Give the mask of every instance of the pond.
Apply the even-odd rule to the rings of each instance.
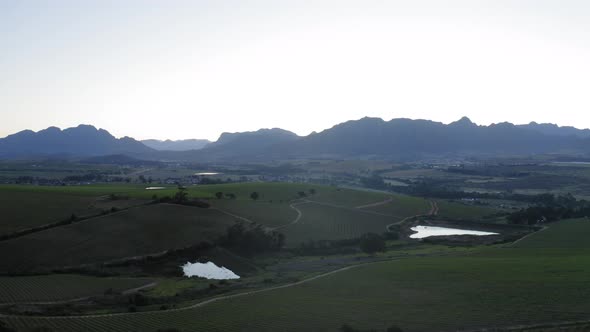
[[[209,279],[221,280],[234,279],[239,279],[240,277],[236,274],[230,270],[224,267],[219,267],[210,261],[206,263],[192,263],[188,262],[184,265],[182,267],[185,277],[191,277],[195,276]]]
[[[144,189],[148,190],[162,190],[166,188],[164,187],[148,187]]]
[[[449,228],[444,227],[426,226],[418,226],[410,228],[417,233],[410,235],[410,238],[419,239],[434,236],[462,235],[472,235],[479,236],[494,235],[498,235],[498,233],[480,231],[459,229]]]
[[[211,176],[220,174],[222,173],[212,172],[199,172],[201,173],[196,173],[193,175],[200,176]]]

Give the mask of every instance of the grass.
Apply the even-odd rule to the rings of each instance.
[[[423,214],[427,214],[430,210],[431,206],[429,201],[425,199],[408,196],[400,195],[390,195],[393,199],[393,201],[386,204],[368,208],[366,210],[387,214],[401,218],[417,215]]]
[[[18,231],[64,220],[68,218],[73,214],[79,216],[96,214],[100,212],[99,208],[93,206],[95,198],[87,196],[79,196],[62,193],[54,193],[30,191],[10,191],[0,187],[0,214],[2,217],[0,220],[0,234],[6,234]]]
[[[297,246],[309,240],[334,240],[355,238],[365,233],[372,232],[380,234],[384,232],[386,225],[391,224],[399,219],[388,216],[372,214],[361,210],[351,209],[345,209],[337,207],[309,203],[296,206],[302,211],[303,216],[297,224],[288,225],[280,230],[286,234],[287,244],[291,246]]]
[[[587,252],[573,251],[567,252],[547,250],[541,255],[535,250],[507,249],[490,249],[477,254],[441,257],[412,258],[363,266],[300,285],[214,303],[201,308],[167,312],[157,312],[108,317],[70,318],[5,318],[11,327],[21,328],[45,325],[61,331],[154,331],[160,328],[172,327],[190,331],[298,331],[302,330],[323,331],[336,331],[343,323],[364,329],[376,328],[383,330],[394,323],[407,331],[452,330],[585,319],[590,308],[590,290],[586,286],[590,279],[590,257]]]
[[[234,218],[215,210],[175,205],[160,204],[135,208],[121,212],[91,219],[74,224],[43,231],[7,241],[0,242],[0,271],[27,271],[45,268],[67,266],[100,262],[134,256],[158,253],[169,249],[185,247],[209,240],[215,239],[225,232],[226,228],[234,222]]]
[[[550,224],[547,229],[537,232],[519,242],[514,246],[521,248],[590,248],[590,243],[588,239],[590,236],[590,220],[585,218],[583,219],[576,219],[566,220]]]
[[[44,275],[42,276],[14,277],[0,277],[0,304],[5,303],[24,303],[43,302],[62,301],[88,297],[98,295],[102,295],[108,290],[119,292],[143,286],[152,282],[152,280],[145,278],[103,278],[75,275]]]
[[[388,199],[390,195],[385,193],[361,190],[332,187],[323,187],[317,190],[317,194],[310,198],[311,200],[326,203],[345,206],[350,208],[378,202]]]
[[[276,227],[287,224],[297,217],[297,212],[293,209],[291,209],[288,202],[269,201],[235,200],[224,199],[220,200],[215,200],[211,201],[213,206],[220,209],[240,216],[269,227]]]
[[[590,280],[590,249],[585,245],[590,225],[586,220],[572,220],[553,224],[545,231],[537,233],[522,241],[517,248],[493,247],[440,255],[433,251],[422,257],[414,257],[362,266],[299,285],[213,303],[203,307],[176,311],[142,313],[130,315],[70,318],[5,317],[6,322],[12,327],[24,330],[37,326],[46,326],[62,331],[154,331],[160,328],[176,328],[188,331],[301,331],[335,331],[345,323],[360,329],[383,329],[394,324],[408,331],[472,329],[585,320],[590,309],[590,288],[586,287]],[[538,247],[535,243],[544,243],[544,247]]]
[[[437,202],[439,209],[438,214],[439,216],[454,219],[481,219],[499,212],[500,211],[489,207],[469,205],[461,203],[442,200],[438,200]]]

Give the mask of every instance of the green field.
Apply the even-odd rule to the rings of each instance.
[[[590,220],[586,219],[574,219],[572,220],[565,220],[550,225],[546,229],[537,232],[519,241],[515,245],[515,247],[524,248],[590,248],[590,241],[588,241],[590,234]]]
[[[11,303],[26,303],[60,301],[65,301],[98,295],[102,295],[108,290],[115,292],[119,292],[151,284],[152,280],[147,278],[103,278],[75,275],[45,275],[43,276],[11,277],[0,277],[0,304]]]
[[[73,214],[79,216],[96,214],[100,212],[98,208],[92,207],[95,200],[93,197],[85,196],[79,196],[61,193],[56,193],[16,191],[0,190],[0,213],[2,217],[0,221],[0,234],[6,234],[21,230],[35,227],[64,220],[68,218]]]
[[[363,329],[377,328],[382,329],[394,324],[408,331],[473,329],[477,328],[586,319],[590,304],[590,289],[586,286],[590,279],[590,257],[587,252],[567,252],[548,250],[541,255],[536,251],[517,249],[492,249],[470,255],[412,258],[363,266],[292,287],[216,302],[200,308],[175,311],[132,314],[108,317],[55,318],[12,317],[4,319],[12,326],[23,329],[34,326],[48,326],[61,331],[154,331],[160,328],[173,327],[191,331],[335,331],[344,323]]]
[[[495,214],[499,211],[492,208],[483,206],[479,206],[469,205],[457,202],[451,202],[443,200],[437,200],[438,208],[439,208],[438,213],[439,216],[453,219],[465,219],[470,220],[483,218]]]
[[[0,242],[0,252],[2,256],[0,263],[0,271],[27,271],[44,267],[58,267],[100,262],[134,256],[158,253],[169,249],[180,248],[197,244],[203,241],[215,239],[224,233],[227,227],[236,219],[216,210],[165,204],[159,204],[135,208],[101,217],[94,218],[70,225],[55,228],[6,241]]]
[[[366,208],[368,210],[394,216],[398,218],[403,218],[411,216],[428,214],[431,209],[431,205],[429,201],[425,199],[401,195],[390,195],[393,200],[392,202],[382,205]]]
[[[364,211],[356,209],[348,209],[311,203],[296,206],[302,213],[302,217],[298,223],[286,226],[280,230],[286,234],[287,245],[296,246],[310,240],[335,240],[356,238],[365,233],[371,232],[380,234],[384,232],[387,225],[399,220],[399,219],[387,216],[374,214]]]
[[[513,244],[453,248],[396,241],[388,252],[369,257],[359,254],[344,254],[322,257],[295,257],[288,251],[246,260],[259,264],[248,277],[234,283],[230,294],[243,293],[247,295],[220,300],[198,307],[123,314],[56,317],[5,316],[0,318],[19,331],[45,326],[57,331],[155,331],[166,328],[176,328],[187,331],[337,331],[344,323],[363,330],[375,329],[383,330],[392,325],[400,326],[404,331],[452,331],[586,320],[590,318],[590,241],[590,220],[580,219],[557,222]],[[56,228],[0,243],[0,253],[11,253],[0,260],[0,270],[11,268],[23,269],[80,264],[151,253],[192,244],[220,235],[235,219],[217,209],[272,227],[285,226],[278,229],[286,234],[288,247],[296,247],[308,241],[350,239],[368,232],[383,233],[386,226],[409,216],[429,213],[431,202],[422,198],[323,186],[249,183],[190,187],[192,196],[213,197],[215,192],[234,193],[238,199],[211,199],[212,209],[161,204],[145,206]],[[82,290],[57,283],[43,296],[47,277],[5,278],[14,297],[28,299],[37,296],[52,298]],[[494,209],[438,200],[439,216],[443,218],[474,220],[496,213]],[[184,290],[208,290],[208,281],[169,278],[158,288],[146,293],[158,297],[174,296]],[[359,265],[301,283],[288,284],[280,289],[273,287],[311,278],[327,270],[360,263],[362,258],[387,260]],[[100,294],[107,279],[91,280],[83,282],[98,283],[87,287],[88,294]],[[298,215],[291,206],[300,191],[308,192],[307,196],[296,201],[296,207],[302,214],[297,223],[290,224]],[[35,285],[40,290],[21,293],[15,290],[27,284]],[[261,193],[258,202],[248,198],[252,190]],[[229,263],[236,255],[223,249]],[[178,307],[196,303],[196,297]],[[308,268],[322,263],[325,269]],[[133,194],[133,188],[120,189]],[[317,194],[308,194],[312,187]],[[365,207],[380,202],[384,204]]]
[[[276,202],[244,200],[234,200],[224,199],[222,200],[213,200],[212,204],[214,207],[231,213],[268,227],[278,227],[289,223],[297,217],[297,212],[291,208],[289,202]]]

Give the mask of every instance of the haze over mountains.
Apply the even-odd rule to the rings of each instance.
[[[549,153],[585,155],[590,152],[590,130],[582,130],[571,127],[559,127],[555,125],[531,123],[527,125],[514,125],[506,122],[487,126],[478,126],[465,117],[448,125],[427,120],[394,119],[389,121],[367,117],[361,119],[344,122],[321,132],[301,137],[289,131],[277,128],[238,133],[223,133],[215,143],[202,140],[165,141],[149,140],[141,142],[128,137],[117,139],[105,130],[86,125],[63,130],[53,127],[37,132],[26,130],[0,139],[0,159],[27,158],[52,156],[79,157],[110,155],[125,155],[148,160],[209,161],[259,161],[298,158],[379,158],[397,160],[416,160],[426,157],[534,154]]]
[[[204,139],[197,139],[175,140],[164,140],[149,139],[140,141],[147,146],[156,150],[165,151],[178,151],[197,150],[202,148],[211,143],[211,141]]]

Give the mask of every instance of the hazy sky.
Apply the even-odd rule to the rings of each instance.
[[[214,1],[48,0],[44,1],[0,0],[0,137],[27,128],[37,130],[50,126],[67,127],[83,123],[105,128],[116,136],[128,135],[137,138],[217,138],[220,133],[280,127],[302,134],[319,131],[342,121],[370,116],[388,119],[402,117],[431,119],[448,123],[466,115],[479,124],[506,121],[521,123],[533,121],[590,127],[590,1],[492,0],[443,1],[439,0],[375,1],[316,0],[304,1]]]

